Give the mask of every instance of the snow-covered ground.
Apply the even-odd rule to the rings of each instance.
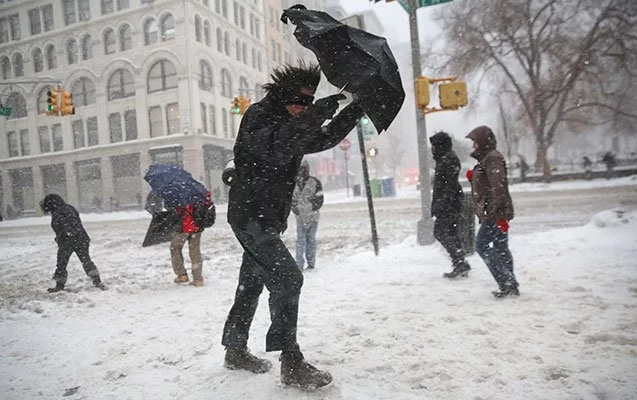
[[[593,216],[586,226],[511,235],[511,245],[522,296],[514,299],[495,300],[489,293],[497,287],[477,254],[469,258],[473,268],[469,279],[452,282],[440,278],[450,265],[440,245],[418,246],[414,236],[382,248],[378,257],[359,243],[367,241],[368,231],[348,239],[349,243],[321,243],[319,269],[305,274],[299,324],[299,341],[308,359],[333,374],[334,384],[312,393],[281,387],[276,353],[264,353],[264,339],[269,319],[265,292],[256,315],[249,345],[255,353],[273,361],[276,367],[264,376],[223,369],[222,327],[233,298],[241,253],[221,214],[219,223],[203,235],[205,287],[175,286],[167,246],[139,247],[149,219],[144,212],[82,215],[92,238],[91,253],[109,289],[103,292],[93,288],[74,257],[69,266],[69,291],[47,294],[55,264],[56,247],[47,217],[0,222],[0,399],[19,399],[211,399],[636,399],[637,391],[637,212],[610,210]],[[635,179],[625,178],[608,181],[552,183],[548,189],[539,184],[514,185],[511,190],[569,190],[576,186],[635,185]],[[334,192],[327,201],[362,201]],[[414,187],[400,190],[399,196],[416,196]],[[329,250],[349,245],[349,255]],[[342,228],[324,225],[318,231]]]

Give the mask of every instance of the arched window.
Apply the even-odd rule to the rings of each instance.
[[[236,60],[239,61],[241,61],[241,43],[239,39],[237,38],[235,41]]]
[[[79,107],[86,106],[95,103],[96,99],[95,92],[95,86],[93,82],[89,79],[85,77],[81,77],[72,86],[71,92],[72,92],[74,106]]]
[[[12,108],[11,115],[7,119],[14,119],[23,118],[27,116],[27,108],[25,99],[23,95],[17,92],[12,92],[6,99],[5,106]]]
[[[201,59],[200,64],[200,68],[199,87],[200,89],[212,92],[213,90],[213,79],[212,70],[209,64]]]
[[[225,69],[221,69],[221,95],[225,97],[231,98],[232,96],[232,85],[230,73]]]
[[[144,25],[144,41],[145,45],[151,45],[157,43],[158,35],[158,29],[156,21],[152,18],[146,21]]]
[[[254,68],[256,69],[256,50],[255,48],[252,48],[251,51],[252,64],[252,68]]]
[[[34,67],[34,72],[40,72],[44,70],[44,60],[41,48],[37,48],[33,50],[32,56]]]
[[[209,21],[205,21],[204,23],[203,30],[203,36],[204,42],[206,46],[211,46],[211,26]]]
[[[37,112],[39,113],[43,113],[47,111],[48,101],[48,97],[47,93],[51,88],[51,86],[47,86],[43,88],[42,88],[39,93],[37,99]]]
[[[46,50],[46,54],[47,66],[48,70],[57,68],[57,56],[55,48],[53,45],[49,45]]]
[[[120,51],[124,51],[133,49],[132,48],[132,30],[130,26],[126,24],[120,28],[119,33],[120,47]]]
[[[4,56],[6,57],[2,57],[1,63],[2,75],[2,79],[6,80],[11,78],[11,62],[9,58],[10,57]]]
[[[77,43],[75,39],[69,39],[67,43],[67,61],[69,65],[78,62],[78,47]]]
[[[91,59],[93,56],[93,46],[92,39],[90,35],[86,35],[82,38],[81,42],[82,54],[82,59],[85,60]]]
[[[202,26],[201,19],[197,14],[195,17],[195,27],[196,41],[201,42],[202,42]]]
[[[103,36],[104,44],[104,53],[108,55],[108,54],[112,54],[116,52],[116,37],[114,32],[112,28],[107,28],[104,32]]]
[[[219,52],[223,52],[223,32],[220,27],[216,29],[217,43],[217,49]]]
[[[246,78],[242,76],[239,80],[239,94],[242,95],[250,97],[249,94],[249,86],[248,82]]]
[[[135,95],[134,78],[130,71],[123,69],[118,69],[109,77],[107,89],[109,101],[133,96]]]
[[[174,18],[170,13],[162,18],[161,23],[161,40],[164,41],[170,40],[175,38],[175,25]]]
[[[254,99],[255,102],[261,100],[261,99],[263,96],[263,89],[261,84],[257,83],[255,86],[255,90]]]
[[[151,93],[171,89],[177,87],[177,73],[173,63],[167,60],[160,60],[151,67],[148,75],[147,88],[148,93]]]
[[[15,77],[19,77],[24,75],[24,71],[23,58],[21,54],[22,53],[16,53],[13,58],[13,63],[14,75]]]
[[[243,42],[242,47],[242,62],[246,64],[247,66],[248,62],[247,60],[248,56],[247,43]]]
[[[230,56],[230,37],[228,32],[225,32],[224,35],[224,51],[227,56]]]

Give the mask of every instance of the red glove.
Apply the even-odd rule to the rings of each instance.
[[[466,173],[466,177],[469,182],[471,182],[473,173],[473,170],[472,169],[468,169]]]
[[[504,219],[501,219],[496,222],[496,223],[501,232],[506,233],[507,233],[509,229],[509,225],[508,221]]]

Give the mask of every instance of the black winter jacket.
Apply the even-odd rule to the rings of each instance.
[[[431,211],[432,215],[438,218],[448,217],[459,213],[462,208],[463,191],[458,181],[458,177],[460,170],[460,164],[459,159],[452,149],[452,142],[450,136],[444,132],[439,132],[429,138],[434,150],[433,156],[436,163],[433,185],[433,195]]]
[[[250,106],[241,122],[234,148],[234,160],[236,175],[229,192],[228,221],[232,227],[242,228],[251,220],[257,222],[264,227],[273,227],[282,233],[287,227],[287,221],[291,208],[292,196],[295,184],[295,178],[304,155],[323,151],[336,146],[355,126],[364,113],[359,106],[351,104],[344,109],[325,127],[321,127],[325,119],[317,117],[311,106],[303,113],[297,117],[292,116],[271,91],[263,100]]]
[[[50,194],[44,197],[42,205],[43,211],[52,215],[51,225],[56,235],[55,239],[59,246],[75,247],[78,245],[83,245],[88,244],[90,240],[89,236],[83,226],[77,211],[73,206],[65,202],[62,197],[56,194]]]

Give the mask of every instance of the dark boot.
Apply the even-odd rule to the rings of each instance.
[[[519,291],[517,287],[518,286],[506,286],[501,289],[501,290],[496,292],[492,292],[492,293],[495,298],[516,297],[520,295]]]
[[[444,273],[442,277],[449,279],[454,279],[468,277],[468,273],[470,269],[471,269],[469,264],[465,261],[463,261],[454,266],[454,267],[452,271],[448,273]]]
[[[227,348],[226,350],[224,366],[229,369],[234,370],[245,370],[259,374],[268,372],[272,368],[272,363],[268,360],[259,358],[251,354],[247,348],[237,349]]]
[[[94,286],[102,290],[106,290],[106,286],[102,283],[100,277],[98,276],[94,278],[93,277],[93,282]]]
[[[65,284],[65,283],[60,281],[56,281],[56,286],[53,288],[49,288],[46,290],[50,293],[52,293],[64,290]]]
[[[307,362],[304,358],[303,354],[299,351],[282,352],[280,357],[281,365],[281,381],[284,385],[297,386],[306,390],[311,390],[325,386],[332,382],[332,375],[328,372],[319,370]]]

